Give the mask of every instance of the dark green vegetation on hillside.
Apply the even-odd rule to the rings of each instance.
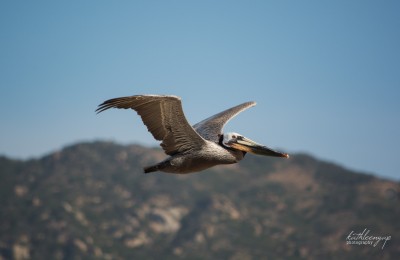
[[[37,160],[18,161],[0,157],[0,259],[97,259],[162,259],[190,258],[196,259],[355,259],[364,257],[386,259],[394,259],[400,255],[400,200],[389,192],[399,192],[399,183],[380,179],[373,176],[350,171],[333,164],[319,161],[307,155],[297,154],[286,160],[247,155],[243,161],[236,165],[216,167],[204,172],[182,176],[162,173],[142,174],[142,168],[163,158],[163,151],[136,146],[122,146],[106,142],[76,144]],[[381,236],[391,235],[392,239],[381,250],[382,242],[376,247],[362,245],[346,245],[346,238],[351,231],[362,232],[365,228],[371,230],[370,235]]]

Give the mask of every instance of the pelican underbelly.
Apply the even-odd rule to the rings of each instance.
[[[243,158],[242,153],[237,154],[223,148],[217,144],[210,142],[207,146],[203,147],[203,149],[195,151],[190,151],[186,153],[176,155],[169,158],[165,161],[164,167],[163,167],[158,170],[166,172],[182,174],[194,172],[201,171],[214,166],[222,164],[231,164],[237,162]]]

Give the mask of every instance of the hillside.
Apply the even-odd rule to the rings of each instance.
[[[134,145],[124,146],[106,142],[76,144],[39,159],[23,161],[0,157],[0,259],[162,259],[268,259],[396,259],[400,254],[400,217],[399,183],[385,180],[369,175],[353,172],[336,165],[318,160],[303,154],[294,154],[287,160],[247,155],[245,160],[235,165],[216,167],[204,172],[182,176],[162,173],[142,174],[142,167],[164,158],[162,151]],[[365,229],[370,230],[369,236],[391,236],[382,249],[383,240],[377,246],[363,245],[346,245],[346,239],[352,231],[359,233]]]

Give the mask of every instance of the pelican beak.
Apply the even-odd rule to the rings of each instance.
[[[279,157],[289,158],[288,154],[275,151],[265,146],[259,144],[249,139],[242,136],[239,136],[238,138],[233,141],[229,142],[229,146],[235,149],[256,154],[268,156]]]

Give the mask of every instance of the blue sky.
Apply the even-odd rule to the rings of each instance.
[[[111,140],[121,143],[139,143],[153,146],[157,145],[134,112],[117,110],[96,115],[94,111],[99,103],[109,98],[138,94],[173,94],[182,97],[186,117],[193,124],[217,112],[246,101],[256,100],[258,105],[238,116],[227,125],[225,130],[238,132],[258,142],[290,152],[307,152],[319,158],[339,163],[349,168],[400,180],[399,168],[400,126],[400,3],[396,1],[1,1],[0,6],[0,94],[0,154],[16,158],[38,157],[78,141]]]

